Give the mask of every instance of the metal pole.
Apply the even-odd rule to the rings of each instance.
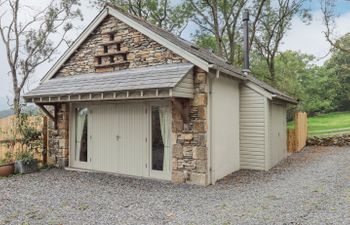
[[[244,67],[242,71],[246,75],[250,73],[249,56],[249,11],[247,10],[245,10],[243,14],[243,18],[244,34],[244,44],[243,48],[244,54]]]

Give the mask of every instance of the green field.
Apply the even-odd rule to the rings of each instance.
[[[350,112],[334,112],[336,113],[331,113],[308,118],[308,132],[309,136],[321,136],[339,134],[346,133],[350,133]],[[293,122],[289,123],[288,122],[288,127],[293,127]]]

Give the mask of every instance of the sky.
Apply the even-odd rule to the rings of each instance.
[[[298,51],[316,56],[316,60],[314,63],[321,65],[329,56],[330,45],[325,39],[323,32],[325,28],[322,22],[322,14],[320,10],[320,0],[307,0],[304,7],[310,10],[313,19],[309,25],[304,24],[299,17],[293,17],[291,29],[288,31],[280,49],[281,51],[290,50]],[[6,109],[10,108],[7,99],[12,97],[11,86],[11,81],[8,75],[9,68],[7,64],[5,49],[1,41],[0,46],[0,111]],[[337,0],[336,7],[336,12],[338,16],[336,20],[336,28],[334,36],[339,37],[349,32],[350,32],[350,1],[344,0]],[[81,8],[84,16],[84,21],[76,21],[75,24],[78,28],[70,34],[70,39],[74,40],[80,33],[91,21],[94,17],[98,14],[99,10],[83,4]],[[61,48],[50,63],[44,64],[37,69],[34,75],[29,81],[24,90],[27,91],[37,86],[40,80],[64,51],[65,49]],[[191,35],[194,31],[196,27],[191,22],[181,36],[187,40],[191,40]],[[34,8],[40,6],[43,2],[49,0],[30,0]],[[28,15],[20,15],[24,18],[28,17]],[[179,0],[171,0],[175,2]],[[83,3],[88,1],[83,0]],[[2,14],[1,9],[0,10],[0,14]]]

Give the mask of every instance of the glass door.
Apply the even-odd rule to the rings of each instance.
[[[90,116],[89,109],[86,107],[75,107],[74,110],[74,115],[73,126],[74,132],[73,149],[73,151],[74,149],[72,166],[75,167],[83,168],[87,168],[88,166],[91,162],[91,157],[89,149],[90,147],[90,139],[91,139],[89,130],[90,128]]]
[[[170,109],[169,105],[152,105],[151,108],[151,169],[151,177],[170,180],[171,170],[170,160],[171,158],[171,133],[171,116]]]

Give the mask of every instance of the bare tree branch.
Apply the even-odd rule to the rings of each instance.
[[[333,48],[340,50],[344,52],[350,53],[350,46],[345,46],[341,41],[336,39],[332,35],[334,32],[336,24],[335,23],[336,14],[334,13],[335,1],[333,0],[322,0],[321,3],[321,8],[323,15],[323,21],[326,28],[327,29],[323,32],[327,41],[328,41]]]
[[[0,2],[0,5],[5,12],[0,16],[0,35],[6,49],[7,61],[10,68],[10,74],[12,79],[13,101],[14,112],[19,116],[21,109],[20,101],[22,92],[25,85],[37,67],[49,60],[66,41],[66,35],[72,28],[70,21],[77,18],[81,18],[81,14],[78,8],[79,4],[79,0],[52,0],[40,10],[36,10],[29,5],[25,5],[23,0],[5,0]],[[27,20],[19,19],[24,10],[32,14],[31,19]],[[58,42],[52,41],[58,37]],[[2,19],[6,16],[6,22]]]

